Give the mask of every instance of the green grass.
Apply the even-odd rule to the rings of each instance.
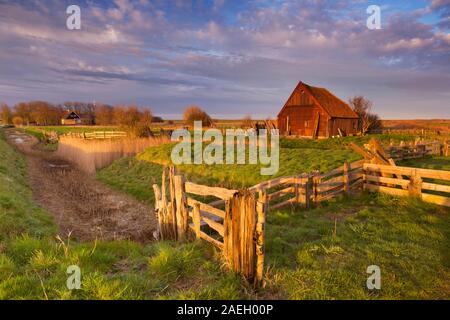
[[[268,290],[280,298],[297,299],[450,299],[449,284],[450,278],[450,209],[444,208],[405,198],[401,199],[380,194],[364,194],[357,197],[334,201],[309,211],[302,210],[274,212],[267,217],[266,245],[267,261],[270,272]],[[378,265],[381,269],[382,290],[374,292],[368,290],[365,285],[368,275],[365,271],[369,265]]]
[[[255,297],[293,299],[450,299],[450,209],[424,203],[417,200],[370,194],[335,200],[308,211],[298,208],[268,213],[266,228],[266,287],[257,293],[252,293],[239,277],[222,269],[218,252],[207,243],[185,243],[161,242],[144,245],[127,241],[78,243],[64,239],[55,241],[56,227],[49,214],[34,204],[25,176],[26,168],[24,159],[6,144],[0,130],[0,299],[250,299]],[[160,180],[161,165],[130,158],[120,160],[98,173],[100,179],[117,188],[151,202],[151,184]],[[66,287],[66,267],[76,264],[82,270],[82,290],[69,291]],[[366,289],[367,267],[373,264],[380,266],[382,290],[374,292]],[[312,164],[297,164],[293,161],[290,166],[308,167]],[[193,170],[199,180],[208,178]],[[313,148],[297,148],[303,153]],[[332,166],[334,158],[323,164]],[[317,151],[309,161],[316,161]]]
[[[182,172],[190,179],[196,182],[211,185],[235,188],[248,187],[273,178],[281,176],[293,175],[316,170],[324,172],[331,170],[342,165],[346,160],[352,162],[362,158],[351,150],[343,148],[325,149],[320,150],[313,148],[296,148],[280,147],[279,170],[274,176],[268,176],[262,175],[260,170],[263,166],[259,164],[257,165],[247,164],[243,165],[239,164],[217,164],[211,165],[203,164],[199,165],[191,164],[183,164],[175,167]],[[151,163],[166,164],[171,164],[170,156],[172,148],[175,144],[165,144],[158,146],[149,148],[144,152],[138,155],[136,159]]]
[[[422,168],[426,169],[441,170],[450,170],[450,157],[440,156],[430,156],[422,158],[401,161],[397,163],[398,166],[402,166]]]
[[[81,133],[85,132],[104,131],[116,131],[120,128],[116,126],[106,126],[108,127],[102,126],[27,126],[29,127],[24,127],[25,131],[30,134],[34,135],[39,138],[43,137],[42,131],[51,132],[55,132],[59,135],[70,133]]]
[[[412,199],[391,197],[381,194],[363,194],[362,195],[333,200],[309,211],[299,208],[273,212],[268,215],[266,227],[266,288],[258,294],[264,298],[301,299],[449,299],[450,261],[450,209]],[[167,162],[171,146],[166,145],[150,149],[135,158],[118,161],[112,166],[101,171],[98,176],[104,181],[141,199],[153,199],[149,185],[160,178],[151,175],[160,173],[161,167],[158,163]],[[359,158],[330,139],[321,141],[302,140],[282,141],[280,175],[293,174],[314,169],[325,171],[336,167],[346,160],[352,161]],[[238,166],[222,167],[201,165],[197,166],[181,166],[177,168],[187,174],[191,180],[202,183],[237,186],[250,185],[268,177],[260,177],[256,166]],[[369,291],[366,287],[367,267],[374,264],[380,266],[382,275],[382,291]],[[432,164],[433,169],[448,169],[448,159],[438,157],[420,160],[425,168]],[[363,138],[347,138],[346,143]],[[133,190],[130,186],[136,187],[140,190]],[[357,144],[365,143],[360,139]],[[420,163],[416,160],[411,165]]]
[[[115,189],[132,195],[139,200],[144,201],[151,205],[154,205],[154,195],[152,187],[153,184],[161,185],[162,170],[163,166],[155,163],[151,163],[137,160],[134,156],[117,160],[112,165],[101,170],[97,174],[97,179],[114,188]]]
[[[152,243],[147,245],[126,241],[77,243],[69,239],[56,240],[57,227],[49,214],[33,202],[31,191],[26,180],[26,164],[22,156],[15,152],[4,140],[4,132],[0,129],[0,299],[181,299],[185,298],[212,299],[227,299],[248,298],[247,290],[238,276],[222,270],[216,250],[208,245],[196,242],[183,244],[168,242]],[[78,265],[81,269],[82,276],[81,290],[68,290],[66,286],[67,277],[66,270],[71,265]]]

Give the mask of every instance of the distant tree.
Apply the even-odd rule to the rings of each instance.
[[[127,121],[125,120],[126,114],[126,109],[122,106],[115,106],[113,109],[113,123],[116,125],[122,125]]]
[[[102,105],[96,105],[95,112],[95,123],[98,125],[109,125],[113,124],[113,109],[111,106],[100,104]]]
[[[31,115],[31,110],[29,104],[25,102],[23,102],[16,104],[14,107],[14,114],[18,117],[22,118],[23,125],[24,124],[29,125],[32,120]]]
[[[122,124],[126,126],[126,127],[133,128],[137,127],[141,119],[141,113],[137,107],[137,106],[132,105],[127,108],[125,112],[125,122]]]
[[[19,116],[14,116],[16,117],[13,117],[12,121],[14,125],[19,127],[23,125],[24,123],[24,122],[23,118]]]
[[[4,125],[5,124],[11,124],[12,118],[12,113],[10,108],[5,104],[1,104],[0,107],[1,118]]]
[[[213,122],[212,119],[207,113],[197,106],[193,105],[186,107],[183,117],[184,122],[188,125],[193,125],[194,121],[202,121],[202,125],[205,126],[212,126]]]
[[[139,124],[140,125],[149,128],[154,120],[154,118],[151,110],[147,108],[141,113]]]
[[[55,125],[59,124],[63,113],[61,107],[53,105],[47,102],[43,101],[32,101],[28,103],[30,111],[31,119],[39,125]]]
[[[372,111],[373,103],[369,100],[362,96],[355,96],[348,101],[353,110],[358,116],[358,130],[363,136],[371,130],[378,129],[382,127],[381,121],[378,115],[371,112]]]

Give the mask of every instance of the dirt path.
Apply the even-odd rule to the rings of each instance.
[[[156,226],[156,221],[153,211],[146,205],[128,196],[112,190],[79,170],[73,164],[57,158],[52,152],[43,151],[37,148],[39,141],[34,137],[27,135],[20,131],[12,129],[7,131],[8,142],[27,156],[29,180],[33,191],[33,196],[36,202],[51,213],[59,226],[61,236],[67,236],[70,232],[72,237],[82,241],[97,239],[111,240],[116,239],[128,239],[143,242],[152,240],[152,234]]]

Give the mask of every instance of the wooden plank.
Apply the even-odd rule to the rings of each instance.
[[[194,204],[192,214],[192,218],[194,227],[194,231],[196,235],[197,238],[200,238],[201,227],[201,223],[200,208],[199,204]]]
[[[185,185],[183,176],[177,175],[173,177],[174,181],[175,194],[176,210],[176,217],[177,225],[178,239],[182,241],[186,240],[187,236],[188,226],[188,212],[186,200],[186,196],[184,186]]]
[[[295,197],[290,199],[277,204],[270,207],[270,210],[276,210],[287,206],[288,205],[292,205],[290,204],[295,203],[297,199]]]
[[[344,191],[342,188],[341,190],[333,191],[335,192],[324,195],[320,195],[318,196],[318,200],[319,202],[328,200],[334,198],[335,198],[340,195],[344,193]]]
[[[292,184],[296,181],[294,181],[295,177],[294,176],[291,176],[287,177],[282,177],[263,182],[256,185],[248,189],[251,191],[257,191],[264,190],[270,188],[276,187],[283,184]]]
[[[448,185],[439,185],[439,184],[423,182],[422,185],[422,189],[427,190],[450,193],[450,186]]]
[[[442,196],[434,195],[423,193],[422,194],[422,200],[426,202],[432,203],[444,206],[450,207],[450,198]]]
[[[320,112],[317,112],[317,113],[314,126],[313,131],[312,137],[315,139],[316,139],[318,135],[318,131],[320,122]]]
[[[373,182],[390,184],[397,185],[404,187],[408,187],[408,186],[410,182],[409,180],[394,178],[389,178],[378,176],[368,175],[364,175],[363,179],[365,180],[363,181],[368,181]]]
[[[363,168],[363,166],[366,161],[367,160],[363,159],[361,160],[360,160],[350,163],[350,165],[353,171],[355,169]]]
[[[214,230],[218,232],[223,238],[224,235],[224,228],[223,224],[217,222],[207,217],[203,216],[201,216],[201,219],[210,227]]]
[[[265,252],[265,221],[267,205],[267,196],[264,191],[260,192],[256,210],[257,212],[257,220],[255,234],[255,246],[257,259],[256,264],[255,287],[262,287],[263,285],[264,264]]]
[[[370,164],[364,164],[364,170],[376,172],[381,173],[385,173],[405,175],[411,176],[416,169],[419,175],[424,178],[428,178],[446,180],[450,180],[450,171],[436,170],[416,168],[404,167],[395,167],[386,165]]]
[[[344,185],[342,182],[338,182],[334,183],[323,183],[317,187],[318,194],[319,193],[324,193],[329,192],[336,189],[341,188],[343,189]]]
[[[328,172],[321,175],[319,176],[323,179],[326,179],[333,176],[337,175],[341,175],[343,172],[343,166],[340,167],[335,169],[334,169]],[[342,180],[342,177],[338,177],[341,178]]]
[[[225,211],[216,208],[208,204],[205,204],[189,197],[187,199],[187,205],[191,207],[195,207],[193,206],[197,204],[200,206],[200,210],[203,211],[205,211],[223,219],[224,217],[225,219]]]
[[[421,198],[422,192],[422,180],[416,169],[413,172],[413,173],[410,178],[410,183],[408,187],[409,195],[412,197],[416,197]]]
[[[286,195],[287,194],[296,192],[294,187],[289,187],[284,189],[283,189],[273,193],[267,195],[267,200],[269,201],[274,200]]]
[[[349,173],[350,169],[351,169],[349,164],[347,163],[349,162],[345,162],[344,164],[343,175],[344,193],[348,193],[350,189],[350,182]]]
[[[309,175],[308,180],[305,186],[305,204],[304,202],[305,208],[309,209],[311,206],[311,202],[314,200],[312,199],[313,193],[313,185],[314,187],[313,181],[313,177]]]
[[[226,201],[221,199],[214,201],[209,203],[208,205],[212,207],[215,207],[216,208],[221,206],[225,204]]]
[[[364,185],[364,189],[370,191],[381,192],[396,196],[407,196],[409,195],[408,191],[402,190],[403,189],[398,189],[387,187],[369,184],[365,183]]]
[[[224,244],[221,242],[211,237],[205,233],[201,231],[200,234],[200,238],[204,240],[209,242],[219,248],[219,249],[223,250]]]
[[[203,196],[213,196],[221,199],[224,200],[230,199],[237,191],[218,187],[211,187],[197,184],[190,182],[186,182],[185,185],[185,189],[187,193],[195,194]]]
[[[328,183],[331,184],[338,183],[342,183],[344,182],[343,177],[344,176],[340,175],[339,176],[326,180],[322,178],[322,184]]]

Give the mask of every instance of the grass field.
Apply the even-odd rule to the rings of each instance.
[[[26,179],[26,166],[23,158],[10,148],[0,137],[0,299],[22,298],[39,299],[231,299],[239,298],[330,299],[450,299],[450,209],[413,200],[367,193],[349,198],[337,199],[308,211],[298,208],[272,212],[267,216],[266,243],[266,287],[254,294],[237,276],[222,269],[217,251],[207,244],[195,242],[186,244],[163,242],[144,245],[126,241],[87,243],[77,243],[66,239],[56,240],[57,228],[49,214],[34,204]],[[99,180],[153,204],[151,185],[161,178],[161,165],[133,158],[121,159],[98,173]],[[82,271],[82,290],[70,292],[66,287],[66,268],[73,264],[80,266]],[[374,292],[366,289],[366,267],[373,264],[381,267],[382,290]],[[427,159],[423,165],[444,166],[449,165],[444,159]],[[197,180],[218,180],[218,175],[211,178],[194,169],[191,173]],[[284,170],[308,168],[312,163],[299,164],[293,161]],[[330,158],[328,153],[323,166],[331,166],[342,160],[338,157]],[[250,183],[254,175],[246,175],[238,184]],[[303,153],[315,148],[291,148]],[[159,148],[151,154],[165,154]]]
[[[24,128],[26,132],[34,135],[38,137],[42,137],[42,131],[49,132],[55,132],[59,135],[70,133],[81,133],[85,132],[104,131],[118,131],[120,127],[114,126],[29,126]]]

